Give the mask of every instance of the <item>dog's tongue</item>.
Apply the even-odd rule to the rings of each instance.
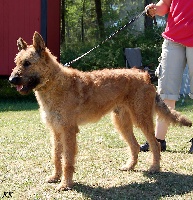
[[[16,89],[17,87],[17,91],[20,91],[23,87],[23,85],[17,85]]]

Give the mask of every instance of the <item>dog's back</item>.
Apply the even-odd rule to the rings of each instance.
[[[61,115],[68,115],[69,122],[76,120],[77,124],[84,124],[90,122],[94,122],[98,120],[103,116],[109,112],[117,109],[117,107],[125,107],[125,109],[129,109],[130,106],[134,108],[136,103],[140,101],[147,105],[146,101],[153,103],[156,94],[154,86],[150,84],[148,72],[147,74],[136,69],[107,69],[89,72],[81,72],[77,70],[69,68],[64,68],[57,74],[56,79],[52,79],[53,84],[50,84],[46,87],[46,91],[49,91],[49,94],[52,93],[51,96],[54,96],[55,105],[57,105],[55,111],[59,110],[64,113]],[[37,97],[40,102],[41,106],[45,107],[49,106],[41,103],[45,101],[49,103],[50,95],[46,92],[39,90],[35,92]],[[70,116],[72,116],[74,120],[70,120]],[[146,90],[146,94],[142,91],[145,89]],[[146,97],[143,96],[148,94],[148,96]],[[59,101],[59,104],[55,103]],[[152,106],[150,108],[152,111]]]

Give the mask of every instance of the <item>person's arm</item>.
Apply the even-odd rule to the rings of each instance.
[[[146,6],[145,9],[148,10],[148,14],[152,16],[153,18],[156,15],[162,16],[168,13],[169,11],[169,10],[172,0],[160,0],[157,4],[153,4],[153,3]]]

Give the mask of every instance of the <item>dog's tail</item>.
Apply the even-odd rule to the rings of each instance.
[[[178,112],[168,107],[164,102],[159,95],[159,94],[156,93],[155,106],[155,110],[158,115],[158,116],[162,118],[168,122],[174,124],[172,125],[186,126],[190,127],[192,126],[192,122],[184,116]]]

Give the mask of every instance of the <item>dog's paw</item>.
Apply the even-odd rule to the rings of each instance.
[[[122,171],[129,171],[134,170],[134,166],[128,165],[130,166],[126,165],[124,165],[119,169]]]
[[[55,189],[60,192],[61,191],[67,191],[72,189],[73,184],[61,184]]]
[[[56,183],[60,181],[60,177],[58,176],[50,176],[47,180],[48,183]]]
[[[137,163],[137,160],[129,160],[129,161],[119,169],[122,171],[133,171]]]
[[[152,165],[149,170],[149,173],[155,173],[160,171],[160,166],[158,165]]]

